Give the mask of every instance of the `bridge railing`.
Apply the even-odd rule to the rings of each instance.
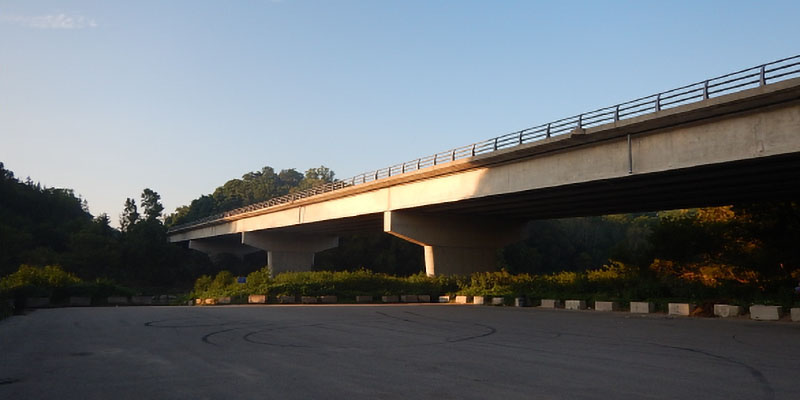
[[[412,172],[451,162],[521,145],[568,133],[578,129],[584,129],[652,113],[671,108],[792,78],[800,77],[800,54],[720,76],[640,98],[528,128],[434,154],[373,171],[363,173],[350,178],[320,185],[301,191],[274,198],[173,227],[169,231],[175,231],[245,213],[292,202],[309,197]]]

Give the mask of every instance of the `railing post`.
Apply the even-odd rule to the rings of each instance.
[[[453,149],[451,155],[451,162],[456,160],[455,159],[456,149]]]
[[[404,161],[401,168],[401,174],[404,174],[405,172],[405,168],[406,164]]]
[[[520,131],[519,134],[519,145],[523,144],[523,131]]]
[[[494,141],[493,150],[493,151],[497,151],[498,147],[498,137],[495,137]]]
[[[475,156],[476,148],[476,144],[473,144],[471,150],[471,157],[474,157]]]
[[[578,116],[577,129],[581,129],[582,127],[582,114],[581,114]]]
[[[416,170],[419,170],[420,168],[421,162],[421,158],[418,158],[416,165]]]
[[[551,136],[551,123],[548,123],[547,125],[546,134],[546,138],[550,138]]]
[[[765,69],[765,65],[762,65],[760,69],[760,77],[759,82],[760,86],[764,86],[766,83]]]
[[[709,94],[708,90],[709,86],[709,82],[707,79],[704,83],[703,92],[703,99],[705,100],[709,99]]]
[[[616,105],[614,115],[614,121],[617,122],[619,121],[619,112],[620,104]]]
[[[374,176],[374,180],[378,180],[379,170],[376,170]]]
[[[655,103],[655,111],[660,111],[661,109],[660,101],[661,93],[659,93],[656,98]]]

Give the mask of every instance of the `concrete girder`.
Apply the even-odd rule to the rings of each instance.
[[[246,255],[259,251],[258,248],[236,243],[221,241],[212,238],[208,239],[194,239],[189,241],[189,248],[204,253],[213,258],[225,253],[231,254],[241,259]]]
[[[427,275],[466,275],[474,272],[489,271],[495,269],[496,251],[504,246],[524,239],[526,222],[522,221],[512,221],[464,216],[388,211],[384,213],[384,231],[391,234],[424,247],[426,271]]]
[[[322,235],[308,235],[273,232],[242,232],[242,244],[267,251],[267,263],[273,276],[285,271],[310,271],[313,267],[315,253],[338,246],[338,236]]]

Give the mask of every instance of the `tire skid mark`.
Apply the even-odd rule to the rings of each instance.
[[[219,334],[236,330],[242,328],[231,328],[222,330],[212,332],[203,336],[201,339],[204,343],[215,346],[219,346],[218,344],[211,341],[210,338],[218,334]]]
[[[317,324],[313,324],[294,326],[287,326],[275,327],[263,329],[252,331],[242,336],[242,340],[254,344],[265,345],[286,348],[309,348],[313,346],[290,344],[284,344],[265,342],[255,340],[250,337],[254,335],[266,332],[270,332],[289,329],[309,327],[318,327],[324,324],[318,323]]]
[[[481,334],[465,336],[461,337],[449,337],[445,339],[449,343],[454,343],[467,341],[489,336],[495,334],[497,331],[497,329],[491,326],[483,324],[477,323],[473,323],[470,325],[480,327],[486,329],[487,331]],[[428,316],[423,315],[409,311],[405,311],[405,313],[423,318],[425,318],[436,321],[441,321],[450,323],[456,325],[467,325],[459,322],[445,319]]]
[[[720,360],[740,366],[746,369],[750,374],[758,383],[764,393],[764,397],[763,398],[768,400],[775,399],[775,392],[766,378],[761,371],[743,362],[719,355],[702,350],[685,347],[666,345],[655,343],[646,343],[653,346],[690,352],[703,355],[712,358]]]

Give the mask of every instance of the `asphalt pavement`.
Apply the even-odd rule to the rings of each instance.
[[[200,307],[121,307],[45,309],[0,321],[0,399],[476,399],[800,399],[800,323],[700,318],[486,306],[422,304],[418,305],[268,305]]]

